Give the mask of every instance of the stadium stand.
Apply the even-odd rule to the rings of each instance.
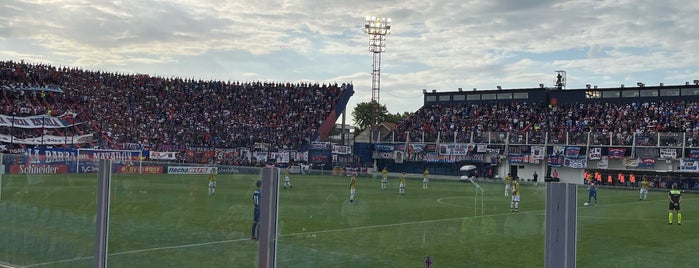
[[[73,116],[71,120],[82,123],[69,128],[45,129],[32,129],[4,128],[4,133],[20,137],[45,134],[65,135],[64,130],[72,134],[95,132],[95,141],[88,145],[106,149],[121,149],[129,146],[158,150],[182,150],[189,147],[224,148],[251,147],[256,143],[267,143],[271,148],[286,149],[301,149],[308,146],[311,141],[327,139],[329,129],[320,128],[323,122],[330,120],[334,123],[338,115],[336,107],[345,107],[353,91],[351,84],[286,83],[264,82],[229,82],[157,77],[140,74],[123,74],[9,61],[0,61],[0,86],[3,90],[3,98],[0,107],[2,114],[9,116],[61,115],[68,113]]]

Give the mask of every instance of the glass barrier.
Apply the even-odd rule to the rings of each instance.
[[[253,193],[256,188],[255,184],[261,177],[259,168],[202,165],[187,165],[172,163],[142,162],[137,165],[115,163],[113,168],[112,195],[112,202],[110,210],[109,267],[257,267],[258,257],[258,242],[251,239],[251,228],[253,221]],[[209,182],[214,169],[215,186],[211,188]]]
[[[96,173],[88,174],[67,173],[74,168],[67,161],[40,159],[25,155],[2,155],[2,163],[7,173],[0,175],[0,264],[15,267],[91,267],[93,262],[95,233],[96,181]]]
[[[681,190],[682,199],[680,212],[686,215],[680,226],[677,213],[673,213],[671,222],[668,214],[669,190],[661,185],[655,186],[654,181],[649,179],[648,191],[644,195],[641,189],[641,181],[634,185],[620,186],[609,186],[605,185],[596,187],[596,197],[590,194],[588,185],[578,185],[577,242],[577,267],[699,267],[699,260],[693,256],[699,243],[699,233],[692,229],[697,222],[694,218],[699,213],[699,209],[695,204],[695,194],[687,190]]]
[[[473,183],[455,176],[432,176],[427,185],[423,186],[422,175],[411,174],[405,181],[405,191],[401,193],[399,173],[389,173],[384,190],[381,176],[357,176],[354,202],[350,201],[350,178],[345,174],[337,175],[314,173],[310,174],[289,174],[290,182],[294,186],[280,189],[279,210],[279,236],[277,262],[278,267],[422,267],[428,256],[435,267],[543,267],[545,218],[544,213],[546,191],[543,184],[535,185],[531,182],[522,182],[520,190],[521,203],[511,210],[511,196],[505,196],[503,182],[499,180],[477,180]]]

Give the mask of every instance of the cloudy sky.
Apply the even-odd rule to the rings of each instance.
[[[562,1],[536,0],[434,0],[338,1],[310,0],[125,0],[121,1],[85,0],[1,0],[0,5],[0,59],[37,62],[95,70],[221,80],[298,82],[353,82],[356,92],[349,104],[349,112],[357,103],[371,101],[371,73],[372,55],[368,49],[369,39],[364,32],[365,16],[391,17],[392,27],[383,56],[380,101],[393,113],[417,110],[423,103],[422,89],[448,91],[480,89],[537,87],[541,83],[552,87],[556,70],[566,70],[569,88],[583,88],[587,83],[601,87],[634,86],[640,81],[647,85],[680,84],[699,78],[699,1],[658,0],[584,0]]]

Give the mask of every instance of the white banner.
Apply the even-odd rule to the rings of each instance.
[[[332,154],[339,154],[344,155],[351,154],[351,151],[350,146],[336,145],[332,145]]]
[[[545,151],[546,153],[545,147],[541,146],[531,146],[531,155],[533,159],[539,160],[543,160],[545,156]]]
[[[176,160],[177,152],[164,152],[150,151],[150,159],[155,160]]]
[[[597,167],[600,169],[607,169],[608,167],[608,156],[602,156],[597,164]]]
[[[0,115],[0,126],[5,127],[30,128],[64,128],[69,127],[75,125],[73,121],[75,114],[73,113],[65,113],[62,115],[57,117],[46,115],[42,115],[25,117],[4,115]]]
[[[600,160],[602,156],[602,148],[597,147],[595,148],[590,148],[590,152],[589,152],[588,156],[590,160]]]
[[[94,140],[93,134],[89,134],[76,136],[63,136],[45,135],[37,137],[27,138],[19,138],[4,134],[0,134],[0,142],[5,143],[23,144],[34,145],[54,145],[77,144],[81,144],[93,142]]]
[[[661,148],[660,151],[660,158],[663,159],[676,159],[677,157],[677,149],[673,148]]]

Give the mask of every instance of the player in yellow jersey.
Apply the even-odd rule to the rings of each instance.
[[[650,186],[648,181],[647,178],[644,177],[641,182],[640,196],[640,200],[646,200],[648,192]]]
[[[519,183],[516,178],[513,180],[512,187],[512,198],[511,205],[510,207],[512,212],[518,212],[519,203],[520,199],[520,187]]]
[[[400,177],[399,186],[399,194],[404,195],[405,195],[406,183],[406,176],[405,172],[403,172]]]
[[[673,183],[672,188],[669,193],[669,224],[672,224],[673,220],[673,211],[675,211],[677,215],[677,221],[678,225],[681,225],[682,215],[680,211],[681,193],[681,192],[678,188],[678,187],[677,183]]]
[[[285,174],[284,181],[283,189],[290,188],[290,189],[294,187],[293,186],[291,183],[289,175],[289,168],[288,166],[285,170]]]
[[[356,192],[356,175],[353,174],[350,181],[350,202],[353,206]]]
[[[505,187],[505,191],[504,196],[507,198],[509,195],[511,189],[512,179],[511,173],[508,173],[504,180]]]
[[[387,188],[387,176],[388,172],[386,167],[384,167],[384,169],[382,171],[381,188],[382,190],[386,190]]]
[[[423,189],[428,189],[429,179],[429,170],[426,168],[423,173],[422,188]]]
[[[208,182],[208,192],[210,195],[215,193],[216,183],[216,168],[212,168],[209,175]]]

